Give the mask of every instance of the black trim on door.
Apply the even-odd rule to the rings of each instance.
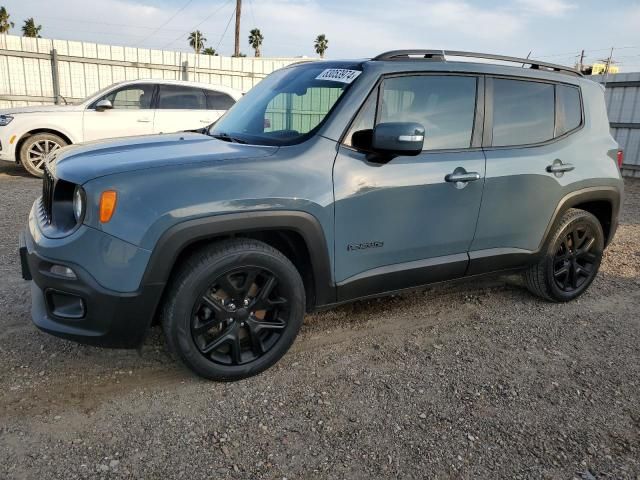
[[[154,84],[154,88],[152,96],[151,108],[155,110],[156,109],[158,108],[159,96],[159,84]]]
[[[485,101],[485,76],[478,76],[477,79],[476,101],[473,130],[472,131],[471,148],[480,148],[482,147],[484,132],[486,102]]]
[[[485,90],[484,103],[485,101],[483,131],[482,144],[483,148],[486,147],[491,146],[493,138],[493,90],[494,86],[493,77],[489,76],[485,76]]]
[[[344,302],[365,297],[383,295],[405,289],[413,288],[432,283],[458,278],[464,276],[468,264],[469,258],[467,253],[456,254],[378,267],[358,274],[348,278],[337,284],[337,292],[338,302]]]

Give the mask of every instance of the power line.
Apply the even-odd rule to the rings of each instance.
[[[216,46],[216,51],[217,51],[230,25],[232,19],[233,19],[236,12],[236,8],[235,7],[224,30],[217,45]]]
[[[55,17],[44,16],[40,17],[41,18],[56,21],[69,23],[80,24],[88,23],[100,25],[122,27],[126,27],[140,29],[146,29],[150,30],[156,27],[152,27],[143,25],[128,24],[108,22],[95,21],[91,20],[63,18]],[[180,31],[183,29],[177,28],[166,28],[165,30]],[[139,36],[145,36],[143,34]]]
[[[536,58],[545,58],[558,57],[567,58],[570,56],[577,56],[581,54],[581,50],[576,50],[578,51],[562,53],[546,55],[535,55]],[[585,56],[592,56],[588,53],[599,52],[607,52],[612,48],[610,47],[606,48],[590,49],[584,49]],[[614,47],[615,50],[632,49],[640,49],[640,46],[624,46],[620,47]]]
[[[146,37],[138,43],[138,45],[142,44],[170,22],[171,21],[180,13],[191,4],[193,0],[188,0],[185,4],[168,19],[162,24],[158,27]]]
[[[249,8],[255,29],[258,26],[256,22],[254,12],[253,5],[253,1],[251,0],[249,0]]]
[[[196,29],[209,19],[228,5],[232,0],[228,0],[218,8],[214,10],[211,14],[206,17],[199,23],[188,31],[183,31],[183,33],[172,41],[163,46],[162,49],[163,49],[171,45],[177,41],[183,38],[184,35],[187,34]],[[235,13],[235,8],[234,11]]]

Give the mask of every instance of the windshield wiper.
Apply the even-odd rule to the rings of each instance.
[[[237,137],[232,136],[226,133],[219,133],[217,134],[212,134],[211,136],[218,139],[229,142],[234,143],[246,144],[247,142]]]

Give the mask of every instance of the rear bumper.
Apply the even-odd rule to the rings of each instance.
[[[141,287],[138,291],[129,293],[116,292],[103,287],[84,269],[76,264],[45,258],[30,248],[29,231],[21,233],[20,249],[23,277],[27,280],[32,279],[31,289],[32,303],[32,321],[39,329],[56,336],[82,343],[98,346],[116,348],[135,348],[141,344],[153,317],[163,286],[158,284]],[[53,264],[71,268],[76,276],[75,280],[50,273],[50,269]]]

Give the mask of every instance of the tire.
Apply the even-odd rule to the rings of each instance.
[[[534,294],[551,302],[565,302],[575,299],[584,293],[593,281],[597,273],[601,262],[604,249],[604,234],[601,224],[595,216],[583,210],[575,209],[570,209],[562,217],[552,233],[541,260],[526,271],[525,278],[528,289]]]
[[[300,274],[291,262],[279,251],[262,242],[248,239],[231,239],[212,244],[196,252],[182,264],[170,286],[161,314],[161,321],[169,349],[189,368],[198,375],[211,380],[232,381],[256,375],[273,365],[288,351],[302,324],[305,311],[305,290]]]
[[[28,137],[22,144],[20,148],[19,155],[20,161],[27,172],[36,177],[42,177],[45,160],[45,155],[69,144],[66,141],[57,135],[48,133],[39,133]]]

